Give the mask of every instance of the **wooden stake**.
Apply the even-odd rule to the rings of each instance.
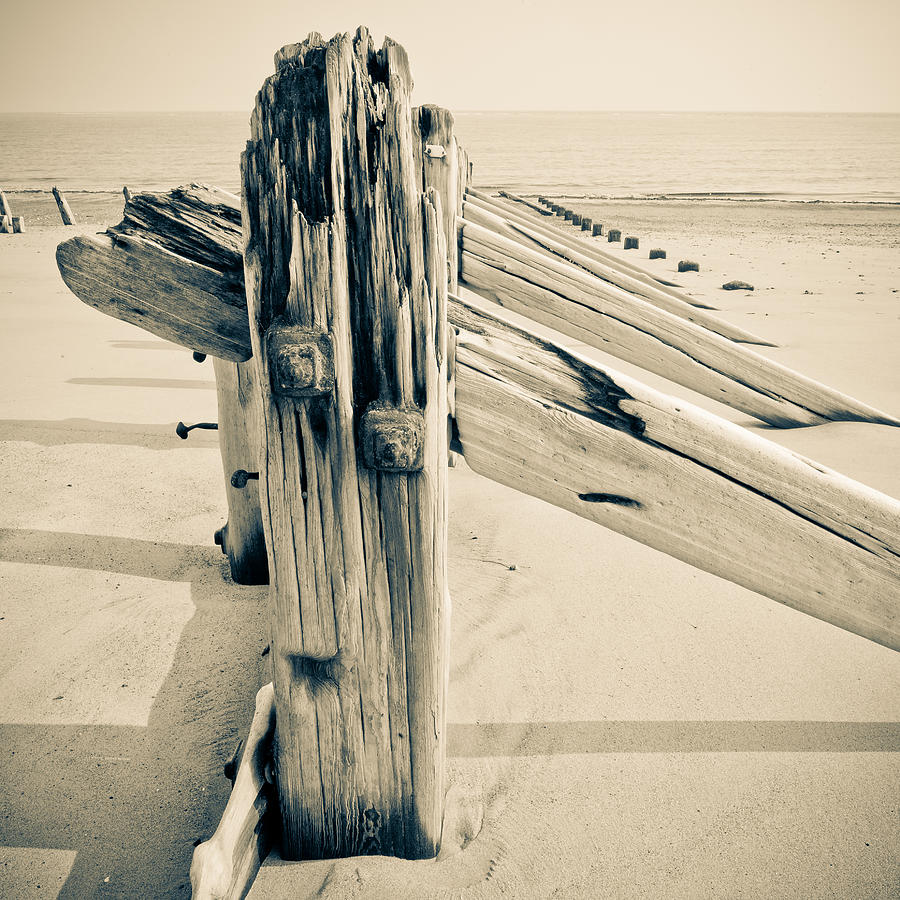
[[[682,260],[678,262],[678,273],[691,272],[689,271],[699,272],[699,263],[692,261]]]
[[[661,249],[651,249],[649,253],[649,259],[666,259],[667,254],[665,250]]]
[[[55,185],[52,189],[52,193],[55,199],[64,225],[69,226],[75,224],[75,220],[72,214],[67,201],[65,197]]]
[[[228,507],[228,521],[216,534],[216,542],[229,559],[232,579],[239,584],[265,584],[269,582],[267,556],[260,507],[257,481],[248,481],[245,487],[239,489],[232,484],[231,476],[236,470],[259,471],[258,446],[261,430],[258,392],[255,383],[255,366],[252,361],[239,363],[213,358],[218,400],[218,432]]]
[[[0,189],[0,217],[7,216],[12,217],[12,211],[8,201],[4,192]]]
[[[582,223],[582,216],[574,212],[571,221],[574,226],[580,227]]]
[[[9,234],[13,233],[12,218],[8,215],[2,215],[0,218],[0,233]]]
[[[621,240],[621,231],[618,229],[609,229],[608,231],[607,238],[608,242],[617,242]]]
[[[123,193],[126,203],[132,202],[132,193],[127,185],[123,187]]]
[[[277,713],[277,776],[286,856],[296,858],[382,853],[414,858],[433,856],[438,849],[442,817],[445,688],[447,677],[446,508],[446,321],[447,254],[441,227],[443,212],[437,191],[420,192],[409,103],[411,80],[404,50],[389,40],[376,52],[365,29],[324,42],[317,34],[276,54],[276,72],[259,92],[243,161],[245,271],[252,340],[263,402],[264,448],[260,455],[260,489],[272,574],[272,647]]]
[[[13,233],[21,233],[25,232],[25,221],[23,217],[19,216],[13,216],[12,221]]]
[[[592,225],[592,219],[587,217],[583,217],[581,225],[583,231],[591,231]]]
[[[602,223],[594,223],[592,227],[592,236],[598,236],[603,234],[603,227]]]
[[[626,250],[639,248],[639,239],[636,237],[625,237],[624,242],[624,249]]]

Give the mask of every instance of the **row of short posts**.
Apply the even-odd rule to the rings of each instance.
[[[605,233],[603,224],[593,222],[591,218],[583,216],[571,210],[560,204],[555,203],[543,196],[538,196],[538,202],[550,209],[551,212],[586,232],[590,232],[592,237],[606,236],[608,242],[617,242],[622,241],[624,250],[639,249],[639,238],[632,236],[625,236],[623,240],[621,229],[608,228]],[[699,264],[692,261],[683,260],[678,263],[678,272],[699,271]],[[649,251],[649,260],[666,259],[667,255],[664,249],[654,248]]]

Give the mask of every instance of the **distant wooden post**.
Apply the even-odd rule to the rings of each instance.
[[[580,227],[582,223],[582,216],[577,213],[573,213],[571,221],[574,226]]]
[[[125,199],[126,203],[131,202],[132,198],[132,193],[127,185],[123,187],[123,195]]]
[[[592,219],[588,217],[583,217],[582,219],[581,226],[583,231],[590,231],[592,227]]]
[[[225,479],[228,514],[227,523],[215,533],[215,541],[228,557],[233,580],[240,584],[268,584],[267,555],[259,501],[258,482],[252,479],[241,489],[232,484],[231,476],[236,470],[259,471],[257,444],[260,438],[259,404],[255,382],[255,364],[251,361],[239,363],[213,358],[218,400],[219,442]]]
[[[649,253],[649,259],[653,260],[656,259],[666,259],[667,254],[665,250],[656,248],[657,249],[651,249]]]
[[[639,238],[631,236],[626,236],[624,239],[624,250],[633,249],[639,249]]]
[[[242,160],[246,287],[265,432],[259,484],[272,573],[272,649],[277,715],[276,777],[283,824],[283,850],[290,859],[379,853],[418,858],[436,854],[442,824],[445,698],[448,673],[446,568],[447,258],[439,194],[421,191],[409,102],[411,82],[405,51],[389,40],[376,52],[366,30],[337,37],[326,44],[317,34],[276,54],[276,70],[257,97],[248,146]]]
[[[8,215],[2,215],[0,218],[0,233],[9,234],[13,233],[12,218]]]
[[[68,226],[75,224],[75,220],[65,197],[55,185],[52,192],[57,204],[62,220],[63,224]]]
[[[603,234],[603,227],[602,223],[593,223],[592,228],[592,236],[598,236]]]
[[[608,242],[617,242],[621,240],[621,231],[618,229],[609,229],[607,234],[607,238]]]
[[[12,221],[13,233],[21,233],[25,232],[25,221],[23,217],[19,216],[13,216]]]
[[[4,216],[8,216],[12,219],[12,211],[8,201],[4,192],[0,189],[0,219]]]

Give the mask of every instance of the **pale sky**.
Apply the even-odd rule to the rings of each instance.
[[[457,0],[439,3],[426,0],[193,0],[0,0],[0,35],[4,76],[0,81],[0,112],[58,111],[249,110],[258,87],[273,70],[273,53],[282,45],[303,39],[313,29],[327,37],[366,24],[379,44],[386,33],[407,48],[416,85],[414,103],[436,103],[454,110],[720,110],[900,112],[900,0],[542,0]]]

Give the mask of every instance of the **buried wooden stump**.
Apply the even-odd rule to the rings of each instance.
[[[617,242],[621,240],[621,231],[618,229],[609,229],[608,231],[607,238],[608,242]]]
[[[564,219],[567,221],[571,221],[575,215],[573,211],[566,209],[564,212]]]
[[[667,254],[665,250],[661,249],[651,249],[649,252],[649,259],[653,260],[656,259],[666,259]]]
[[[411,79],[404,49],[388,40],[376,51],[365,29],[324,42],[317,34],[276,54],[276,71],[258,94],[247,149],[242,158],[246,286],[265,437],[260,454],[260,492],[272,574],[272,652],[277,713],[276,766],[284,854],[289,858],[318,858],[380,853],[416,859],[437,854],[442,816],[449,599],[446,578],[447,411],[446,340],[447,257],[441,198],[433,188],[423,193],[409,103]]]
[[[0,217],[7,216],[12,217],[12,211],[4,191],[0,190]]]
[[[682,260],[678,262],[677,269],[679,273],[689,272],[690,271],[699,272],[700,267],[698,262],[686,260]]]
[[[580,227],[582,223],[582,216],[574,212],[571,220],[573,225]]]
[[[12,218],[8,215],[2,215],[0,218],[0,233],[9,234],[13,233]]]
[[[639,248],[639,239],[636,237],[629,237],[624,237],[624,249],[626,250]]]
[[[12,224],[12,228],[14,233],[24,233],[26,229],[24,217],[18,216],[14,216],[11,218]]]
[[[65,197],[55,185],[52,189],[52,193],[56,202],[64,225],[70,226],[75,224],[75,219],[71,211],[68,203]]]
[[[722,285],[722,289],[730,291],[737,290],[742,290],[753,291],[755,286],[747,282],[739,280],[732,280]]]
[[[564,218],[567,211],[565,207],[561,205],[556,205],[556,215]]]
[[[583,231],[591,231],[592,226],[592,222],[591,218],[583,217],[581,225]]]
[[[599,236],[603,234],[603,227],[602,223],[593,223],[592,228],[592,236]]]

